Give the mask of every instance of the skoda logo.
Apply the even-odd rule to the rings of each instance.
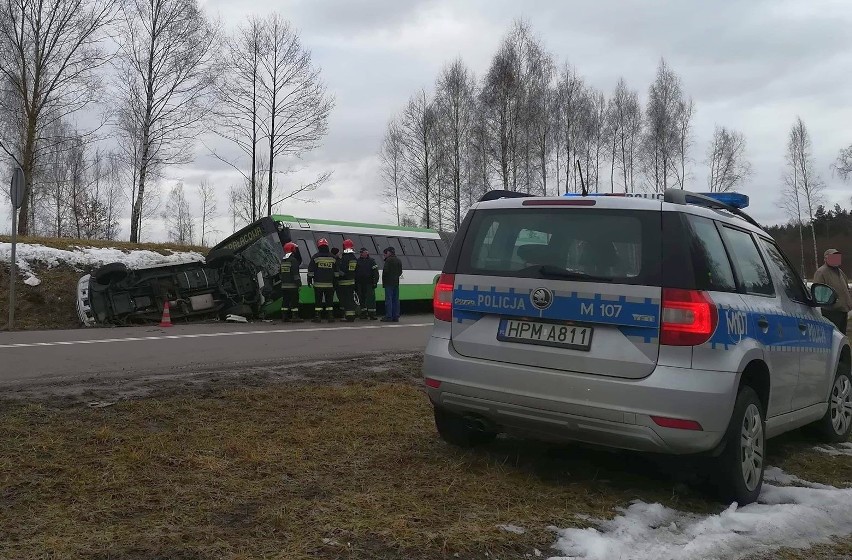
[[[530,297],[532,303],[534,307],[540,310],[544,310],[551,306],[553,299],[553,294],[549,289],[542,287],[532,290]]]

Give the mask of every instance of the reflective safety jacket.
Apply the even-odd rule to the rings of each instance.
[[[337,260],[329,251],[327,248],[322,248],[312,257],[308,267],[308,282],[317,288],[333,288],[335,281],[339,275]]]
[[[340,277],[338,281],[338,285],[345,286],[350,286],[355,284],[355,275],[357,264],[357,259],[353,252],[344,252],[339,261],[340,271]]]
[[[285,289],[299,288],[301,285],[301,279],[299,271],[299,262],[295,254],[293,252],[283,260],[280,266],[280,275],[281,287]]]
[[[378,284],[379,278],[379,271],[377,263],[373,258],[368,256],[367,258],[361,257],[358,258],[355,272],[355,280],[359,283],[370,283],[375,286]]]

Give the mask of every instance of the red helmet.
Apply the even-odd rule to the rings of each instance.
[[[345,239],[342,245],[344,250],[345,249],[352,249],[354,248],[354,244],[352,240],[350,239]]]
[[[288,242],[284,244],[284,249],[285,253],[291,253],[295,251],[296,249],[296,244],[292,242]]]
[[[322,238],[318,240],[317,245],[318,247],[322,247],[323,246],[328,247],[329,245],[328,239]]]

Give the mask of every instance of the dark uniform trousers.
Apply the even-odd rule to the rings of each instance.
[[[282,290],[282,317],[284,320],[293,319],[297,319],[299,316],[299,287],[295,286],[284,286]]]
[[[357,292],[362,316],[375,317],[376,307],[375,288],[372,281],[359,281],[357,284]]]
[[[342,306],[346,320],[354,320],[357,311],[355,301],[355,289],[354,280],[340,280],[338,283],[338,297]]]
[[[324,287],[326,286],[318,286],[314,283],[315,307],[316,315],[321,315],[324,310],[328,312],[328,317],[331,318],[333,313],[334,287],[332,286]]]

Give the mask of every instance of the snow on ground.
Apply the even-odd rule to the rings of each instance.
[[[822,445],[814,447],[813,449],[819,452],[832,456],[852,456],[852,443],[841,443],[836,446]]]
[[[74,247],[73,250],[65,250],[48,247],[38,244],[17,243],[16,259],[20,272],[24,277],[27,284],[32,286],[40,284],[40,280],[33,274],[31,264],[35,262],[41,262],[52,268],[63,262],[76,268],[83,267],[90,268],[113,262],[123,262],[130,268],[143,268],[161,264],[172,264],[204,260],[204,256],[196,252],[174,252],[168,255],[163,255],[153,251],[145,250],[136,250],[125,252],[119,249],[109,248]],[[0,243],[0,261],[11,262],[11,243]]]
[[[516,534],[523,534],[526,532],[524,528],[513,524],[503,524],[501,525],[497,525],[497,529],[498,528],[504,531]]]
[[[682,512],[659,505],[636,501],[624,509],[613,519],[604,521],[596,528],[576,529],[556,529],[559,539],[554,546],[563,556],[555,556],[550,559],[619,560],[663,560],[734,559],[784,547],[805,548],[833,537],[852,534],[852,489],[842,489],[808,482],[775,468],[767,468],[767,476],[758,503],[739,508],[734,504],[718,515],[701,515]],[[767,482],[804,485],[808,487],[771,485]]]

